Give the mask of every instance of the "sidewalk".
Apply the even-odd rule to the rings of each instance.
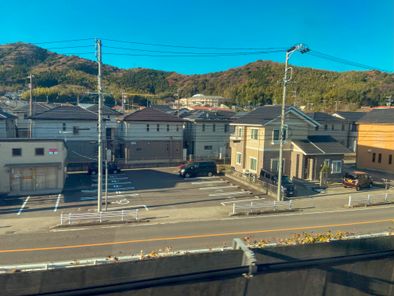
[[[182,208],[154,208],[148,211],[140,210],[140,217],[148,219],[147,224],[154,224],[158,223],[163,224],[170,223],[191,222],[195,222],[207,220],[217,220],[228,219],[232,208],[231,204],[224,206],[218,202],[217,206],[194,207]],[[348,189],[343,194],[343,188],[333,188],[327,192],[313,197],[296,199],[293,200],[293,207],[298,214],[329,211],[346,210],[349,194],[353,196],[366,196],[369,194],[382,194],[388,192],[394,195],[394,188],[387,191],[383,189],[361,191],[357,192],[353,190]],[[53,227],[59,224],[59,216],[50,216],[52,217],[18,218],[8,218],[0,220],[0,235],[11,235],[15,233],[23,233],[46,232],[50,231]],[[98,227],[105,224],[95,224],[91,226],[85,226],[72,225],[72,229],[91,227]],[[281,215],[281,212],[275,213],[260,214],[263,215]],[[271,197],[265,196],[264,200],[273,201]],[[384,204],[379,206],[370,206],[374,208],[384,207]],[[233,219],[242,219],[242,215],[238,217],[233,217]],[[335,193],[336,189],[341,192]]]

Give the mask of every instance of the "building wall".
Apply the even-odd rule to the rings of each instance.
[[[97,140],[97,121],[83,120],[33,120],[33,138],[40,138],[61,139],[69,141],[74,140]],[[65,128],[63,128],[63,124],[65,124]],[[77,130],[74,132],[74,128]]]
[[[16,136],[16,129],[15,120],[13,119],[3,119],[5,120],[0,120],[0,138],[15,138]]]
[[[125,121],[120,124],[118,131],[118,134],[121,139],[125,141],[146,140],[170,140],[172,136],[172,140],[183,140],[183,123],[181,122],[142,122],[125,122]],[[159,131],[157,131],[157,125],[159,125]],[[167,124],[169,127],[169,131],[167,131]],[[148,124],[149,126],[149,131],[148,128]]]
[[[42,141],[0,141],[0,155],[3,155],[0,159],[0,193],[7,194],[33,194],[61,192],[63,188],[65,177],[64,165],[67,152],[63,142],[57,141],[44,140]],[[12,151],[13,148],[22,148],[22,156],[13,156]],[[37,156],[35,148],[44,148],[44,155]]]
[[[331,136],[340,143],[345,146],[349,148],[353,147],[350,141],[350,134],[351,124],[348,122],[344,120],[342,122],[334,120],[332,121],[317,121],[322,125],[316,130],[315,128],[311,127],[309,129],[309,135],[327,135]]]
[[[361,169],[370,169],[390,173],[394,173],[394,124],[369,124],[359,123],[359,133],[357,147],[357,167]],[[391,154],[391,165],[389,162]]]

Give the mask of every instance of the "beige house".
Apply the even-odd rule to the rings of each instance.
[[[18,138],[16,139],[1,139],[0,142],[0,177],[0,194],[15,195],[28,195],[60,193],[62,191],[65,179],[65,161],[67,153],[63,140],[51,139],[24,139]]]
[[[343,154],[350,151],[330,136],[324,135],[322,136],[309,134],[310,130],[320,126],[320,124],[295,107],[286,107],[286,119],[284,148],[283,159],[283,173],[288,176],[303,179],[315,180],[318,179],[320,170],[324,162],[329,162],[332,176],[339,175],[342,173]],[[280,118],[281,106],[265,106],[260,107],[231,123],[235,127],[235,132],[230,136],[231,158],[231,165],[237,171],[243,173],[247,172],[258,175],[261,169],[276,173],[278,168],[280,125]]]

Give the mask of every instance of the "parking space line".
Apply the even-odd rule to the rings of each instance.
[[[208,181],[194,182],[190,183],[193,185],[206,184],[224,183],[227,183],[227,181],[219,180],[221,181],[217,180],[219,181]]]
[[[210,194],[208,195],[212,197],[215,196],[219,196],[234,195],[249,194],[251,193],[248,191],[238,191],[236,192],[230,192],[216,193]]]
[[[221,189],[231,188],[235,188],[239,187],[234,185],[231,185],[227,186],[220,186],[208,187],[204,187],[198,189],[200,190],[206,190]]]
[[[28,196],[25,200],[18,212],[17,215],[20,215],[22,213],[23,209],[26,205],[28,201],[30,198],[30,196]]]
[[[55,205],[54,212],[56,212],[58,208],[61,197],[61,194],[58,194],[56,204]]]

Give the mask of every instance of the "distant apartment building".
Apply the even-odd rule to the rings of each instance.
[[[42,194],[59,193],[62,191],[65,179],[65,161],[67,153],[64,141],[59,139],[0,139],[0,194],[15,195],[27,195]]]
[[[16,116],[13,115],[0,109],[0,139],[9,138],[15,138],[16,136],[16,124],[15,119],[16,121]]]
[[[184,146],[187,150],[188,158],[196,160],[221,159],[225,159],[230,156],[229,141],[229,137],[231,132],[230,127],[232,112],[197,111],[188,115],[184,118],[186,121],[184,132]]]
[[[285,115],[286,123],[284,137],[283,173],[288,176],[302,179],[315,180],[319,178],[320,171],[324,163],[328,163],[330,167],[330,177],[337,177],[341,175],[344,154],[350,151],[329,135],[309,135],[310,131],[322,127],[319,123],[295,107],[286,107]],[[273,173],[277,173],[279,160],[280,124],[280,120],[281,106],[265,106],[260,107],[236,120],[230,124],[236,129],[230,138],[231,156],[231,165],[237,171],[242,173],[249,172],[255,174],[259,174],[262,168]]]
[[[175,106],[178,108],[182,107],[203,106],[215,107],[219,107],[226,104],[231,103],[232,100],[230,99],[219,96],[209,96],[202,94],[196,94],[189,98],[182,98],[175,101]]]
[[[367,113],[357,122],[358,124],[357,161],[357,167],[360,169],[369,169],[394,174],[394,109],[376,109]]]
[[[116,155],[123,160],[125,165],[139,165],[169,163],[178,162],[184,160],[183,147],[183,128],[184,120],[175,116],[153,108],[145,108],[126,115],[120,123],[118,135],[119,135],[119,149]]]
[[[82,166],[85,164],[96,161],[97,157],[97,140],[98,136],[97,121],[97,115],[96,113],[77,106],[69,105],[61,105],[31,116],[33,127],[33,138],[48,139],[59,139],[64,140],[68,151],[67,158],[67,164],[70,168],[74,166]]]

